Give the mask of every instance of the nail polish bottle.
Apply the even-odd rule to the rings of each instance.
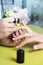
[[[24,50],[20,49],[18,50],[17,51],[17,63],[24,63]]]

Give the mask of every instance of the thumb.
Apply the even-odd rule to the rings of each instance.
[[[3,18],[3,21],[6,22],[13,22],[14,20],[14,18],[12,17],[6,17],[8,18]]]
[[[34,50],[43,49],[43,43],[39,43],[39,44],[33,46],[33,48]]]

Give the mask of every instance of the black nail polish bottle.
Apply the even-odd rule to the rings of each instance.
[[[17,51],[17,63],[24,63],[24,50],[20,49],[18,50]]]

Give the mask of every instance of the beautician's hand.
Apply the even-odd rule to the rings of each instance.
[[[15,25],[13,22],[14,20],[14,18],[10,17],[6,18],[4,18],[0,19],[0,30],[1,38],[6,37],[14,31],[16,26]]]
[[[26,39],[23,39],[19,45],[18,44],[16,48],[19,48],[23,46],[32,42],[37,42],[38,44],[33,46],[34,51],[35,50],[39,49],[43,49],[43,35],[37,33],[33,31],[29,28],[23,23],[25,27],[28,32],[28,33],[23,34],[18,36],[19,37],[14,38],[13,36],[13,41],[14,41],[24,38]]]
[[[19,40],[13,41],[13,36],[15,38],[22,34],[23,34],[23,30],[25,29],[22,25],[21,27],[15,28],[14,32],[6,37],[2,39],[1,40],[1,45],[8,46],[15,46],[19,44],[21,40]],[[15,32],[15,30],[16,30],[16,31]]]
[[[1,45],[9,46],[13,46],[17,44],[13,44],[15,43],[10,39],[12,39],[12,35],[15,35],[15,37],[23,33],[22,30],[23,30],[23,26],[19,27],[18,27],[13,23],[14,19],[11,17],[7,17],[9,18],[4,18],[0,20],[0,33],[1,33],[3,38],[0,37],[2,42]],[[15,42],[17,42],[16,40]]]

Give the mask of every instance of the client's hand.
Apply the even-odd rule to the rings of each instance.
[[[13,35],[13,41],[19,40],[23,38],[24,38],[19,45],[16,46],[16,48],[19,48],[23,46],[32,42],[37,42],[38,44],[33,46],[33,48],[34,50],[39,49],[43,49],[43,35],[37,33],[33,31],[23,23],[25,28],[28,32],[29,33],[22,34],[15,38],[14,37]]]

